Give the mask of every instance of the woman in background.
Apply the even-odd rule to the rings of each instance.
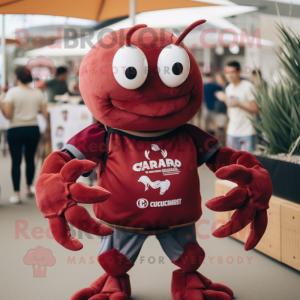
[[[14,190],[14,195],[9,198],[10,202],[16,204],[21,203],[20,194],[20,179],[21,175],[20,168],[24,146],[25,161],[26,163],[26,177],[27,183],[26,192],[26,196],[30,197],[34,197],[32,183],[34,176],[35,168],[34,159],[38,143],[40,138],[40,134],[37,119],[37,115],[40,111],[47,120],[47,107],[46,100],[41,90],[29,87],[29,85],[32,81],[32,77],[29,70],[23,67],[17,67],[15,71],[15,79],[17,86],[8,90],[0,106],[5,117],[10,120],[10,124],[7,134],[7,138],[12,159],[12,178]]]

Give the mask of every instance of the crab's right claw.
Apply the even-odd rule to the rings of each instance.
[[[96,164],[87,160],[80,160],[75,159],[63,164],[63,160],[61,163],[63,165],[59,173],[52,173],[51,170],[47,170],[47,164],[37,182],[36,197],[38,206],[46,218],[49,218],[50,229],[53,236],[56,241],[67,249],[75,251],[79,250],[83,247],[79,240],[71,236],[70,230],[68,222],[78,229],[94,235],[104,236],[112,234],[113,230],[104,225],[101,225],[97,219],[93,218],[85,208],[81,206],[77,206],[77,203],[84,203],[89,204],[102,202],[108,199],[112,195],[108,191],[100,187],[90,187],[82,183],[76,183],[77,178],[82,174],[87,172],[95,168]],[[57,154],[53,153],[52,156]]]

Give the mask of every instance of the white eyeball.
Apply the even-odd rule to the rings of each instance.
[[[186,51],[180,46],[178,46],[171,44],[164,48],[161,52],[159,56],[157,66],[158,64],[158,69],[159,75],[164,84],[171,88],[176,87],[182,84],[187,78],[189,74],[190,68],[190,60],[188,55]]]
[[[113,60],[112,69],[115,78],[120,85],[125,88],[131,90],[139,88],[145,81],[147,77],[148,71],[148,63],[145,55],[141,49],[135,46],[131,45],[130,47],[126,46],[121,47],[116,53]]]

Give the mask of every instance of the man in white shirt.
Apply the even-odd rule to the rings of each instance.
[[[217,92],[216,96],[220,100],[225,102],[228,108],[229,123],[227,129],[227,146],[238,151],[244,151],[253,152],[255,149],[256,132],[249,119],[249,115],[259,114],[259,110],[254,98],[253,93],[254,85],[248,81],[240,79],[241,68],[239,62],[234,61],[227,64],[225,74],[226,78],[229,83],[224,92]]]

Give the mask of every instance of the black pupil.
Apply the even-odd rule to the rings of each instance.
[[[172,72],[176,75],[180,75],[183,71],[183,67],[181,63],[177,62],[176,64],[175,62],[172,68]]]
[[[128,67],[125,72],[125,76],[129,79],[131,80],[135,78],[137,74],[137,72],[135,68],[133,67]]]

